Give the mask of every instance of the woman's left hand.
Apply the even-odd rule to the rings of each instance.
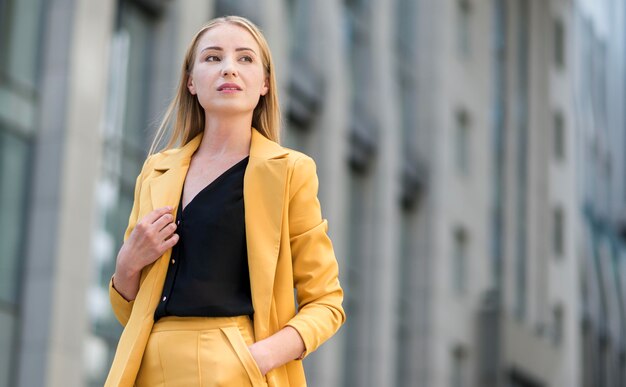
[[[249,350],[257,364],[263,375],[275,368],[279,367],[297,358],[303,354],[305,349],[304,343],[297,330],[291,326],[287,326],[282,329],[271,336],[256,342],[249,346]]]
[[[251,354],[262,374],[265,375],[274,367],[272,363],[272,355],[268,348],[265,347],[263,342],[261,341],[255,343],[248,347]]]

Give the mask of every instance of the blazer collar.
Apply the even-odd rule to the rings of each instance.
[[[155,161],[154,170],[165,171],[175,167],[188,166],[192,156],[199,146],[203,136],[203,131],[192,139],[186,144],[179,148],[164,151],[162,157]],[[258,158],[267,160],[283,156],[288,153],[285,149],[275,142],[267,138],[256,129],[252,127],[251,143],[250,148],[250,157]]]

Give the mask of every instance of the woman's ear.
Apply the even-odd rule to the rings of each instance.
[[[189,74],[187,82],[187,86],[189,91],[192,95],[196,95],[196,90],[194,85],[192,76],[190,75]]]
[[[264,96],[268,93],[269,89],[269,79],[267,78],[265,78],[264,84],[261,90],[261,96]]]

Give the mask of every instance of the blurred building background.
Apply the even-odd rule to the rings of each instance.
[[[0,0],[0,386],[102,386],[121,330],[109,307],[107,288],[133,200],[134,185],[154,129],[174,92],[185,48],[198,27],[213,16],[238,13],[261,25],[269,41],[276,61],[285,122],[284,145],[306,152],[317,160],[322,207],[338,257],[348,319],[338,335],[304,361],[310,386],[539,387],[626,387],[626,3],[622,0],[263,0]]]

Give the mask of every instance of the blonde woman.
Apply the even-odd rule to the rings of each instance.
[[[334,334],[344,322],[343,292],[338,279],[338,266],[317,197],[318,183],[314,161],[304,154],[279,145],[280,117],[274,70],[268,44],[258,28],[245,18],[231,16],[211,20],[194,36],[185,56],[178,91],[159,129],[137,181],[132,211],[110,284],[110,298],[116,316],[124,328],[105,386],[300,386],[307,385],[301,360]],[[170,137],[163,151],[154,151],[171,125]]]

